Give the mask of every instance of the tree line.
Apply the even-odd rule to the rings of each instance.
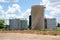
[[[5,24],[5,23],[3,19],[0,19],[0,29],[6,29],[10,26],[6,25]]]

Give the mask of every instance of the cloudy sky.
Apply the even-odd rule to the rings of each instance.
[[[17,18],[27,18],[27,21],[31,11],[31,6],[36,5],[42,5],[46,6],[45,10],[44,14],[45,12],[45,17],[48,18],[56,18],[59,23],[60,23],[60,14],[59,16],[60,12],[60,0],[0,0],[0,19],[4,19]]]

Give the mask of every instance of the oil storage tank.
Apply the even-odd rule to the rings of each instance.
[[[31,12],[32,25],[31,25],[33,30],[44,30],[45,26],[44,21],[44,11],[45,7],[42,5],[34,5],[33,7],[32,5]]]

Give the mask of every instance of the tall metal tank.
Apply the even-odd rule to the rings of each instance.
[[[36,6],[32,6],[31,14],[32,22],[32,29],[37,30],[35,29],[40,30],[44,30],[45,26],[44,21],[44,8],[46,8],[42,5],[34,5]]]

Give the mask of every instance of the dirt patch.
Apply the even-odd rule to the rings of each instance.
[[[32,34],[20,33],[0,33],[0,40],[60,40],[60,36],[56,36],[44,35],[40,35]]]

